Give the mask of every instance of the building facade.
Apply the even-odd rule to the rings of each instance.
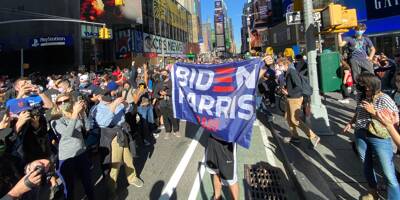
[[[211,23],[209,22],[202,24],[202,36],[203,42],[202,42],[200,47],[201,51],[199,52],[204,53],[209,53],[213,51],[213,48],[211,38]]]
[[[357,8],[357,16],[359,21],[364,23],[367,25],[367,29],[366,33],[372,40],[375,45],[378,52],[383,52],[391,57],[400,52],[400,1],[394,0],[360,0],[356,1],[348,0],[342,0],[341,2],[349,8]],[[353,34],[351,31],[349,34]]]
[[[80,66],[84,66],[88,69],[94,70],[98,67],[107,67],[112,65],[127,66],[132,60],[136,60],[140,63],[149,62],[154,65],[171,63],[180,58],[185,58],[188,51],[193,44],[193,28],[192,15],[185,7],[174,0],[125,0],[125,5],[115,5],[114,1],[96,0],[74,0],[64,1],[42,0],[30,1],[26,0],[16,1],[9,1],[1,0],[0,21],[23,19],[32,19],[43,18],[50,19],[62,17],[73,19],[106,24],[107,28],[110,28],[111,38],[103,41],[98,38],[100,25],[64,22],[34,22],[6,24],[0,26],[0,57],[2,61],[0,68],[1,74],[18,75],[21,64],[20,53],[22,48],[24,53],[24,63],[28,63],[30,68],[26,70],[26,74],[37,71],[45,73],[64,73],[68,70],[76,70]]]

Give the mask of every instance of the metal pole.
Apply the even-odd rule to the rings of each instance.
[[[23,77],[24,75],[24,65],[23,67],[24,61],[24,51],[22,47],[20,50],[20,60],[21,64],[20,69],[20,76]]]
[[[322,23],[318,22],[315,24],[317,25],[318,37],[319,51],[320,55],[321,54],[323,50],[322,45],[322,37],[320,31],[321,33],[321,24]]]
[[[311,111],[312,113],[311,126],[315,132],[319,135],[332,135],[330,128],[327,110],[325,106],[321,101],[321,97],[319,91],[318,81],[317,66],[317,59],[315,29],[313,14],[313,5],[312,0],[304,0],[304,14],[306,43],[308,63],[309,78],[311,86],[313,87],[313,93],[311,97]]]

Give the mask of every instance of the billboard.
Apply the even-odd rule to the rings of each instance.
[[[142,5],[141,0],[125,0],[123,5],[119,6],[115,6],[114,0],[81,0],[80,9],[80,19],[82,20],[99,22],[110,23],[114,24],[123,23],[142,24],[143,22],[142,9]]]
[[[398,0],[373,0],[375,1],[369,0],[371,1],[364,1],[366,2],[367,14],[367,18],[370,19],[375,19],[389,17],[393,16],[400,15],[400,4]]]
[[[166,38],[158,36],[145,33],[143,33],[144,43],[144,52],[147,53],[169,54],[183,54],[183,43],[179,41],[173,40]]]
[[[218,0],[216,0],[215,3],[215,9],[221,9],[222,7],[222,1]]]
[[[255,27],[259,27],[266,26],[267,22],[268,24],[268,19],[270,16],[271,5],[271,1],[269,0],[255,0],[253,1],[252,10],[254,14],[253,17]]]
[[[216,34],[224,34],[224,28],[223,23],[216,23],[215,26]]]
[[[143,38],[143,33],[141,31],[133,30],[133,34],[134,42],[133,48],[134,46],[134,52],[137,53],[142,53],[144,52],[143,47],[144,49]]]
[[[216,43],[217,47],[225,47],[225,39],[224,35],[216,35]]]
[[[115,32],[116,58],[119,59],[124,58],[128,52],[129,53],[132,52],[133,48],[133,43],[132,39],[131,30],[127,29],[128,30],[123,30],[117,31]]]

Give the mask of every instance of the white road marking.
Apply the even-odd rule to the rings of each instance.
[[[197,174],[190,193],[188,199],[189,200],[195,200],[197,197],[201,184],[203,178],[206,170],[205,165],[205,155],[204,155],[201,162],[201,165]]]
[[[273,154],[272,149],[273,148],[270,144],[268,137],[272,137],[272,135],[269,130],[267,133],[265,126],[257,120],[256,119],[256,123],[260,130],[260,134],[261,134],[264,145],[265,150],[267,158],[267,162],[273,166],[275,167],[277,166],[276,163],[274,156],[274,152]]]
[[[162,191],[160,199],[164,200],[165,199],[169,199],[172,195],[182,176],[199,142],[198,142],[204,130],[201,126],[197,131],[195,136],[185,153],[182,158],[174,172],[163,191]]]

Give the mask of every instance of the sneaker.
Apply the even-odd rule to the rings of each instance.
[[[152,144],[150,142],[145,139],[143,140],[145,141],[143,141],[145,145],[146,146],[150,146]]]
[[[165,133],[164,139],[167,140],[169,140],[170,136],[171,133]]]
[[[173,134],[175,137],[180,138],[181,136],[180,132],[178,131],[179,132],[174,132]]]
[[[341,99],[343,100],[338,100],[340,103],[345,104],[349,104],[350,103],[349,99]]]
[[[283,139],[284,143],[300,143],[300,138],[298,137],[284,137]]]
[[[153,133],[154,138],[156,139],[160,136],[159,135],[158,133]]]
[[[378,200],[379,198],[378,197],[373,195],[374,194],[369,193],[368,194],[361,196],[361,198],[359,199],[364,200]]]
[[[320,141],[320,137],[316,136],[310,139],[310,140],[314,148],[318,145]]]
[[[165,126],[164,125],[160,125],[159,128],[160,130],[165,129]]]
[[[143,187],[143,181],[137,177],[136,176],[130,184],[129,182],[129,184],[139,188]]]

